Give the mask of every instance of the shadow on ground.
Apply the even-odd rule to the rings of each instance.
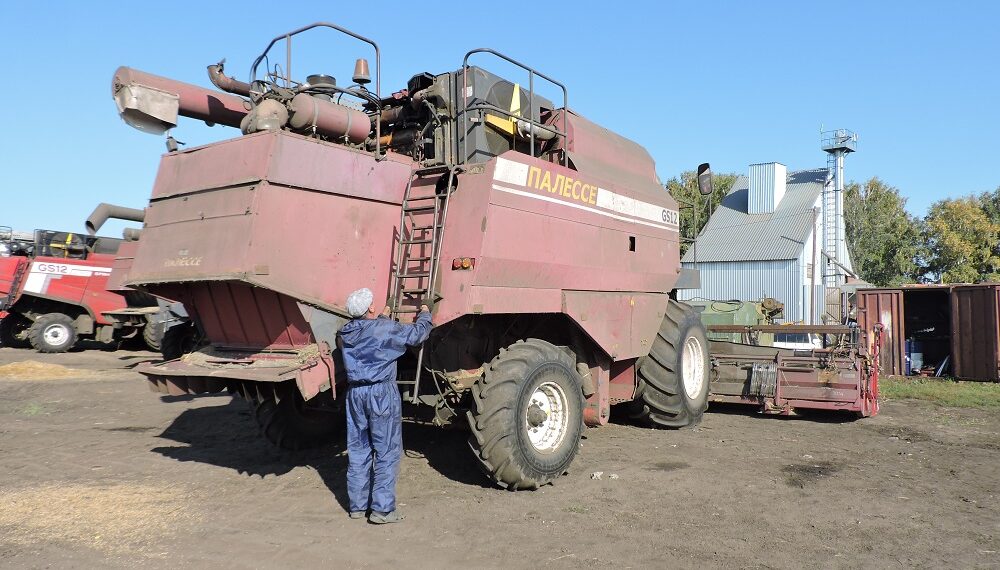
[[[190,409],[181,413],[158,437],[180,444],[154,447],[151,451],[182,462],[197,462],[228,468],[251,477],[281,476],[302,465],[315,469],[338,502],[346,511],[348,507],[346,484],[347,452],[343,434],[326,446],[309,450],[292,452],[278,449],[262,437],[248,405],[240,398],[232,398],[223,405]],[[403,435],[404,453],[411,458],[425,458],[429,466],[451,480],[468,485],[488,487],[490,483],[479,470],[467,446],[467,433],[457,430],[449,430],[404,420]]]
[[[842,411],[813,409],[796,409],[795,415],[763,414],[759,412],[759,407],[755,406],[726,403],[710,403],[707,414],[758,416],[763,420],[792,421],[807,421],[817,423],[850,423],[855,421],[859,418],[852,413]]]

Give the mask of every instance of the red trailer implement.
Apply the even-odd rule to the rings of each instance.
[[[711,352],[713,364],[711,401],[756,405],[765,413],[788,415],[802,409],[814,409],[851,412],[862,418],[878,414],[878,361],[883,327],[876,324],[868,337],[859,328],[837,325],[715,325],[708,327],[711,332],[742,333],[751,336],[761,333],[802,333],[820,335],[828,341],[826,348],[791,349],[712,341]]]
[[[384,98],[380,90],[380,52],[375,42],[331,24],[319,23],[276,37],[250,67],[250,84],[226,78],[220,65],[210,66],[209,76],[227,95],[121,67],[113,77],[113,95],[123,120],[144,130],[163,132],[176,124],[178,115],[241,128],[244,136],[163,156],[126,285],[183,302],[209,344],[195,353],[141,369],[156,389],[171,393],[229,390],[254,403],[265,437],[290,448],[320,442],[340,427],[332,415],[345,379],[337,371],[336,333],[346,321],[345,300],[350,291],[366,285],[391,306],[394,318],[409,321],[421,303],[433,305],[436,329],[422,348],[401,366],[400,387],[408,401],[433,407],[437,423],[466,422],[474,455],[497,484],[510,488],[535,488],[563,474],[577,452],[582,427],[606,424],[612,404],[622,404],[635,419],[658,427],[697,424],[707,404],[708,340],[696,313],[671,298],[674,290],[697,276],[679,267],[677,202],[659,184],[651,157],[642,147],[569,111],[567,88],[540,72],[489,49],[471,50],[457,71],[413,76],[404,88]],[[302,80],[257,71],[274,45],[310,29],[345,32],[374,54],[374,91],[366,60],[358,60],[350,88],[325,75],[312,75]],[[524,82],[514,83],[469,62],[497,59],[523,71]],[[534,89],[543,83],[560,96],[554,104]],[[711,174],[703,164],[700,179],[709,193]]]

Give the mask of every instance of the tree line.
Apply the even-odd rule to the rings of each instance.
[[[964,197],[943,199],[932,204],[925,217],[920,218],[905,211],[906,200],[898,189],[874,177],[863,183],[852,182],[846,185],[844,199],[846,240],[854,269],[862,279],[876,286],[894,286],[909,283],[971,283],[1000,280],[1000,187],[993,191]],[[714,174],[714,193],[703,198],[699,194],[694,172],[685,172],[667,182],[666,187],[680,204],[681,248],[683,254],[738,178],[738,173]]]

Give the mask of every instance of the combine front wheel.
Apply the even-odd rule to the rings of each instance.
[[[560,348],[539,339],[529,339],[510,346],[493,359],[483,376],[472,388],[474,408],[467,414],[471,431],[470,446],[489,476],[499,485],[508,489],[536,489],[562,475],[567,469],[577,453],[583,424],[582,417],[583,402],[579,376],[575,371],[575,359]]]
[[[61,313],[48,313],[37,318],[28,330],[28,339],[33,347],[40,352],[47,353],[58,353],[67,351],[74,346],[77,336],[74,321],[71,317]]]
[[[641,360],[638,369],[638,383],[635,399],[630,405],[630,416],[654,427],[681,427],[698,425],[707,406],[709,387],[709,345],[704,328],[697,314],[686,305],[670,300],[666,314],[648,356]]]

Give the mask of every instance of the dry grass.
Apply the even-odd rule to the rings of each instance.
[[[93,372],[70,368],[59,365],[28,360],[0,365],[0,380],[23,380],[27,381],[52,380],[70,378],[77,378],[93,376]]]
[[[0,491],[0,536],[4,540],[23,545],[56,542],[77,546],[85,546],[110,554],[137,554],[156,557],[158,542],[177,528],[191,522],[194,514],[188,508],[189,500],[185,493],[175,488],[129,483],[98,485],[68,484],[48,484],[26,488]]]

